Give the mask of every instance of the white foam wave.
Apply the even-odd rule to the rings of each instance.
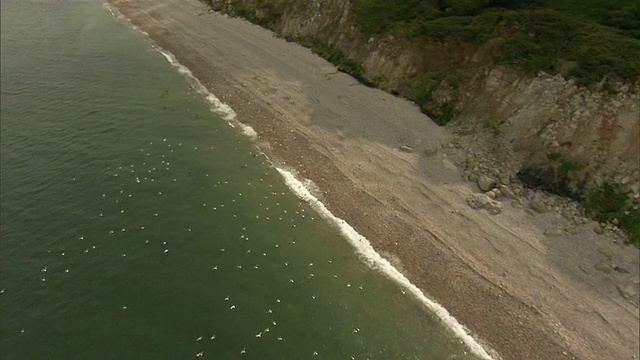
[[[160,53],[170,64],[176,68],[179,73],[185,77],[196,91],[203,96],[210,106],[210,110],[225,120],[232,127],[239,127],[243,134],[253,139],[257,138],[257,133],[252,127],[237,120],[237,114],[230,106],[223,102],[207,89],[192,73],[190,69],[180,63],[172,53],[152,43],[152,48]],[[129,24],[132,28],[148,37],[148,33],[142,30],[127,19]],[[110,6],[107,3],[107,8],[113,13]]]
[[[117,8],[115,8],[108,3],[109,2],[104,2],[103,5],[110,13],[113,17],[117,18],[121,18],[122,17],[120,12],[119,12]]]
[[[290,172],[279,168],[276,168],[284,179],[286,184],[294,193],[297,197],[306,202],[324,218],[338,227],[341,233],[355,249],[362,260],[374,269],[378,270],[410,292],[416,298],[429,310],[437,315],[456,336],[461,339],[473,354],[487,360],[493,359],[477,341],[470,336],[463,326],[452,316],[448,312],[444,307],[426,297],[422,291],[413,284],[388,261],[378,254],[365,237],[360,234],[344,220],[337,217],[328,210],[323,203],[313,196],[307,187]]]
[[[232,127],[239,126],[243,134],[247,135],[248,137],[255,138],[257,137],[257,132],[250,126],[242,123],[237,120],[237,115],[233,109],[228,105],[219,100],[213,93],[209,92],[206,88],[192,73],[187,67],[181,64],[173,54],[161,48],[154,46],[154,49],[161,53],[171,65],[177,68],[178,72],[186,77],[197,92],[204,96],[206,100],[210,105],[210,109],[215,113],[227,121]]]

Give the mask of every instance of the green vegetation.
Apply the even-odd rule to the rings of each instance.
[[[548,159],[552,161],[557,161],[562,158],[562,154],[557,152],[552,152],[547,155]]]
[[[566,176],[571,171],[575,171],[579,170],[583,168],[583,165],[575,161],[566,160],[562,160],[560,166],[558,170],[561,175],[565,175]]]
[[[613,0],[609,1],[589,0],[354,0],[354,10],[358,21],[365,32],[372,34],[391,32],[404,36],[456,37],[479,43],[497,40],[501,49],[495,56],[495,62],[514,65],[533,72],[544,71],[553,74],[560,73],[582,85],[589,85],[600,81],[607,75],[631,82],[640,76],[640,2],[633,0]]]
[[[577,171],[583,168],[585,166],[581,163],[576,161],[570,160],[565,159],[561,153],[553,152],[546,155],[548,159],[556,164],[558,174],[562,177],[566,177],[572,171]]]
[[[457,114],[455,110],[451,104],[433,98],[433,94],[444,80],[444,74],[439,72],[426,73],[411,79],[407,85],[411,90],[410,97],[420,106],[421,110],[431,118],[439,125],[443,126],[450,122]]]
[[[296,37],[294,38],[284,38],[288,41],[296,42],[311,49],[315,53],[323,57],[336,66],[339,70],[349,74],[367,85],[371,86],[374,84],[364,79],[365,70],[363,64],[346,56],[343,51],[326,45],[320,40],[310,37]],[[379,77],[378,81],[383,81],[383,79]]]
[[[250,5],[244,4],[241,2],[235,2],[233,9],[230,13],[234,16],[239,16],[251,22],[267,28],[273,29],[280,20],[284,12],[281,6],[270,3],[266,3],[257,9]],[[219,4],[211,0],[200,0],[211,8],[213,9],[220,10],[223,4]]]
[[[628,242],[636,246],[640,247],[640,210],[632,206],[629,197],[625,194],[621,192],[616,185],[606,184],[601,187],[592,191],[589,195],[585,205],[586,213],[593,218],[601,222],[618,222],[618,227],[626,232],[628,236]]]
[[[444,78],[444,74],[437,72],[439,73],[426,73],[416,77],[412,79],[408,85],[412,90],[411,96],[418,104],[422,105],[427,102],[431,101],[433,93],[438,87],[441,83]]]
[[[365,71],[363,65],[357,61],[353,59],[347,57],[341,50],[333,48],[327,48],[322,50],[319,54],[338,67],[339,70],[343,71],[352,75],[357,78],[362,78]]]
[[[432,100],[422,105],[421,109],[439,125],[444,126],[445,125],[455,118],[458,114],[450,103],[437,100]]]

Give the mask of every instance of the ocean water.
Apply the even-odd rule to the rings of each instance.
[[[304,191],[289,189],[295,180],[273,167],[238,126],[232,127],[201,91],[141,34],[116,17],[99,1],[3,0],[1,15],[1,132],[0,357],[4,359],[363,359],[478,359],[453,330],[407,287],[371,268],[322,208],[303,201]]]

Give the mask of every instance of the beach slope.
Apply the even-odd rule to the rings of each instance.
[[[631,359],[639,358],[638,271],[638,251],[593,232],[592,222],[578,227],[575,233],[552,237],[544,235],[545,222],[560,221],[554,212],[535,214],[515,200],[501,202],[502,211],[496,215],[470,208],[467,201],[477,190],[462,178],[455,164],[464,157],[466,150],[446,128],[438,127],[412,103],[363,85],[303,47],[276,37],[271,32],[244,21],[209,12],[198,0],[110,0],[113,5],[160,46],[174,54],[215,95],[234,109],[240,121],[256,129],[258,146],[278,166],[295,172],[300,178],[312,180],[317,187],[315,194],[333,214],[347,221],[430,298],[444,306],[477,339],[504,359]],[[425,155],[424,149],[438,149]]]

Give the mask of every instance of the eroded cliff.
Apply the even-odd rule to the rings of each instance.
[[[389,32],[371,36],[359,26],[350,1],[332,0],[323,1],[243,0],[219,0],[209,3],[213,8],[234,15],[238,15],[272,29],[281,36],[310,47],[345,71],[372,85],[415,101],[425,113],[467,139],[469,154],[462,166],[469,180],[476,181],[481,176],[490,176],[500,185],[502,179],[518,179],[532,187],[538,187],[586,202],[605,186],[630,201],[625,213],[636,212],[640,199],[640,79],[620,81],[605,76],[600,82],[588,86],[578,85],[566,75],[575,65],[568,61],[558,64],[559,73],[552,75],[542,72],[532,73],[516,66],[497,64],[495,56],[502,44],[494,41],[476,42],[457,37],[402,36]],[[605,216],[600,220],[613,220]]]

